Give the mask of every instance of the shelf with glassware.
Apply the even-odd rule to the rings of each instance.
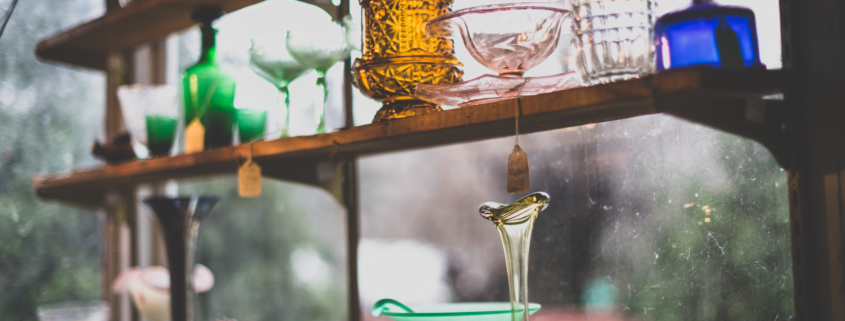
[[[39,197],[85,206],[98,206],[102,204],[105,192],[115,187],[173,179],[183,179],[236,173],[239,163],[251,154],[254,161],[261,165],[263,176],[315,185],[324,184],[318,171],[329,162],[346,158],[476,141],[514,135],[515,118],[518,109],[520,133],[530,133],[658,113],[666,113],[716,126],[724,130],[760,140],[755,133],[766,131],[766,123],[754,116],[762,113],[766,117],[765,105],[756,104],[762,97],[781,92],[788,87],[788,75],[782,70],[727,70],[704,67],[692,67],[670,70],[645,77],[524,97],[478,104],[411,117],[379,122],[316,135],[292,137],[212,149],[197,153],[154,158],[72,171],[68,173],[42,175],[34,178],[33,185]],[[734,122],[724,127],[707,120],[715,117]]]
[[[107,70],[107,55],[111,52],[121,52],[141,46],[150,42],[163,39],[172,33],[187,29],[197,24],[189,18],[198,7],[218,7],[227,12],[232,12],[263,1],[259,0],[146,0],[142,1],[128,1],[123,7],[110,10],[100,17],[60,32],[42,40],[36,46],[35,53],[40,59],[100,70]],[[307,1],[326,9],[331,13],[334,6],[329,2]]]
[[[185,155],[171,156],[177,129],[178,90],[164,86],[126,86],[119,90],[127,125],[137,143],[145,145],[153,158],[77,172],[67,176],[44,176],[34,179],[37,192],[43,197],[96,206],[102,203],[102,192],[112,186],[233,172],[241,158],[253,157],[263,167],[266,176],[320,185],[316,163],[347,157],[471,141],[510,135],[518,113],[523,133],[539,131],[660,112],[666,112],[755,139],[776,150],[769,128],[757,128],[741,115],[749,108],[751,116],[765,114],[766,104],[745,105],[744,99],[777,92],[785,87],[782,72],[730,65],[735,71],[700,68],[667,71],[645,77],[653,70],[649,61],[651,47],[626,38],[632,49],[609,62],[603,53],[611,50],[587,35],[595,32],[577,7],[580,2],[572,4],[576,14],[572,27],[581,76],[594,86],[582,88],[580,78],[575,72],[545,77],[521,77],[525,72],[553,53],[569,10],[562,5],[537,3],[490,5],[449,12],[451,0],[435,0],[425,16],[434,17],[424,28],[387,29],[379,16],[381,1],[370,1],[364,13],[364,45],[353,69],[356,86],[366,95],[385,103],[372,124],[322,135],[326,100],[325,70],[348,54],[350,32],[333,23],[294,26],[269,40],[254,37],[249,53],[251,69],[278,88],[277,106],[263,110],[236,109],[233,102],[236,83],[230,73],[216,62],[215,30],[210,24],[224,13],[220,7],[203,7],[190,13],[202,32],[202,53],[198,62],[185,71],[182,84]],[[686,29],[662,31],[659,21],[661,41],[657,41],[659,70],[698,64],[722,67],[720,56],[745,58],[747,67],[759,67],[756,45],[745,37],[740,25],[721,23],[715,18],[715,60],[683,62],[684,55],[674,55],[674,65],[664,53],[680,53],[665,40]],[[309,68],[316,70],[324,94],[315,114],[318,135],[286,138],[290,112],[287,85]],[[453,56],[453,42],[447,38],[462,39],[475,60],[497,73],[462,82],[458,63]],[[642,26],[641,34],[651,35],[650,17],[638,14]],[[706,1],[693,8],[698,13],[722,10]],[[232,146],[237,125],[241,142],[255,142],[246,146]],[[437,105],[464,105],[456,110],[442,111]],[[734,36],[719,39],[720,31]],[[779,122],[762,120],[763,127]]]

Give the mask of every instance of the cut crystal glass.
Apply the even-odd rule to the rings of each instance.
[[[564,6],[550,3],[512,3],[473,7],[457,11],[437,17],[427,24],[426,31],[429,36],[455,38],[460,34],[470,54],[478,61],[501,76],[520,77],[526,71],[538,64],[549,56],[557,46],[561,28],[568,12]]]
[[[506,77],[490,75],[485,75],[462,83],[446,85],[440,85],[418,84],[416,88],[416,96],[421,99],[442,105],[465,106],[483,103],[520,96],[532,96],[581,86],[581,79],[574,71],[561,74],[542,77]]]
[[[580,86],[580,81],[571,73],[543,77],[523,78],[524,73],[544,60],[553,52],[557,46],[562,26],[569,11],[562,5],[550,3],[508,3],[473,7],[457,11],[437,17],[426,25],[427,35],[454,39],[460,35],[472,57],[485,66],[498,74],[498,76],[486,75],[462,83],[442,85],[419,84],[416,88],[415,96],[420,99],[443,105],[466,105],[525,95],[535,95]]]
[[[593,84],[603,83],[639,77],[653,72],[653,64],[654,52],[652,44],[653,19],[654,0],[632,0],[616,1],[594,0],[572,0],[572,45],[578,68],[586,83]]]

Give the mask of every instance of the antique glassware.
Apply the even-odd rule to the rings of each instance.
[[[547,58],[557,46],[561,30],[568,15],[568,9],[561,5],[546,3],[511,3],[507,4],[488,5],[468,8],[435,18],[426,25],[427,35],[448,38],[462,37],[468,51],[477,61],[498,74],[498,76],[486,75],[466,82],[450,85],[435,85],[421,84],[417,86],[416,97],[424,100],[446,105],[464,105],[477,102],[516,97],[518,95],[535,95],[579,86],[580,84],[573,73],[533,78],[521,78],[524,73]]]
[[[295,59],[288,51],[286,44],[287,30],[282,30],[278,35],[273,37],[267,36],[253,37],[251,41],[252,45],[250,49],[250,65],[253,71],[260,76],[274,85],[279,90],[279,94],[276,104],[280,108],[284,102],[284,119],[278,119],[270,120],[277,122],[281,133],[280,137],[287,137],[290,120],[290,93],[288,87],[290,83],[310,69]],[[277,114],[278,110],[271,114]]]
[[[211,196],[197,196],[170,198],[169,197],[155,196],[143,200],[155,213],[163,230],[170,276],[171,321],[191,321],[193,314],[193,299],[195,290],[192,284],[193,276],[193,269],[186,268],[195,266],[197,251],[197,241],[199,236],[201,223],[218,201],[218,198]]]
[[[138,143],[147,147],[150,155],[154,157],[170,155],[176,135],[178,118],[179,95],[177,87],[165,85],[143,85],[136,84],[118,87],[117,93],[126,125],[130,131],[134,140]]]
[[[544,210],[549,204],[549,195],[543,192],[536,192],[526,196],[509,205],[490,202],[485,203],[480,206],[479,211],[482,217],[493,222],[500,234],[505,252],[511,302],[511,321],[520,321],[518,314],[522,312],[523,316],[520,320],[529,321],[529,307],[527,282],[528,266],[528,257],[532,230],[534,222],[540,211]]]
[[[653,72],[653,62],[654,54],[652,42],[654,0],[619,0],[615,1],[599,0],[572,0],[572,53],[585,82],[589,84],[605,83],[625,79],[639,77]]]
[[[393,299],[382,299],[375,303],[371,313],[374,317],[387,316],[396,321],[505,321],[512,320],[512,312],[511,305],[506,302],[471,302],[440,304],[420,306],[411,308]],[[528,313],[532,314],[540,309],[540,304],[534,303],[530,303]]]
[[[511,3],[471,7],[440,16],[427,23],[425,31],[429,36],[449,38],[461,36],[469,53],[479,62],[503,77],[520,77],[529,69],[546,59],[557,47],[560,31],[569,10],[565,6],[549,3]]]
[[[704,65],[723,68],[736,69],[751,67],[764,67],[759,58],[756,24],[754,13],[749,8],[716,5],[712,0],[694,0],[691,7],[664,15],[657,20],[654,39],[655,44],[656,66],[658,71],[674,68],[695,65]]]
[[[415,86],[420,83],[440,85],[460,82],[463,74],[460,68],[461,64],[455,57],[452,40],[426,36],[423,29],[425,24],[433,18],[450,12],[453,0],[359,0],[364,13],[363,57],[355,60],[353,67],[355,85],[364,95],[384,103],[382,107],[377,113],[373,121],[401,118],[433,112],[441,110],[437,105],[414,98]]]
[[[520,96],[529,96],[552,92],[581,86],[580,76],[573,71],[561,74],[542,77],[508,77],[489,75],[484,75],[475,79],[451,85],[435,85],[421,84],[417,85],[416,96],[427,101],[443,105],[464,106]]]
[[[328,95],[328,89],[325,78],[329,68],[339,61],[348,57],[349,53],[349,48],[346,42],[346,34],[341,26],[332,22],[325,22],[321,23],[312,23],[294,26],[289,29],[286,41],[288,51],[297,61],[314,70],[318,73],[317,84],[322,91],[322,99],[317,108],[316,118],[317,128],[316,133],[325,133],[325,113]]]
[[[251,142],[262,139],[265,133],[267,120],[267,110],[241,108],[236,110],[236,116],[237,120],[239,141],[242,144]]]
[[[204,147],[207,149],[232,145],[235,113],[234,104],[235,81],[231,74],[216,62],[216,46],[215,42],[216,30],[211,26],[211,22],[223,15],[221,8],[203,8],[195,11],[192,16],[193,20],[200,23],[200,29],[202,36],[202,44],[201,57],[197,63],[184,71],[183,82],[185,118],[184,122],[186,126],[196,119],[200,120],[205,130]]]

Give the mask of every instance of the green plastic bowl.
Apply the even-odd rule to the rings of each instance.
[[[410,308],[395,300],[389,299],[382,299],[375,304],[372,311],[372,315],[377,317],[383,315],[387,316],[396,321],[423,321],[428,320],[439,321],[511,321],[511,308],[509,302],[488,302],[454,303],[418,306]],[[529,311],[532,315],[541,308],[541,305],[536,303],[529,303]],[[521,318],[521,308],[518,312]]]

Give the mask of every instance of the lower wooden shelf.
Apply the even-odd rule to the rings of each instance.
[[[513,135],[517,99],[496,102],[459,108],[431,114],[364,125],[324,134],[287,138],[211,150],[199,153],[73,170],[68,173],[38,175],[33,180],[33,186],[39,197],[84,206],[102,206],[107,190],[143,183],[235,173],[239,164],[251,151],[254,160],[262,166],[264,176],[322,186],[332,177],[321,172],[321,168],[333,168],[327,164],[352,157],[468,142]],[[669,71],[637,79],[573,89],[542,95],[521,98],[520,133],[530,133],[665,112],[760,140],[758,133],[765,132],[764,123],[758,119],[749,119],[746,100],[783,91],[788,79],[783,71],[771,70],[730,71],[706,68],[688,68]]]

